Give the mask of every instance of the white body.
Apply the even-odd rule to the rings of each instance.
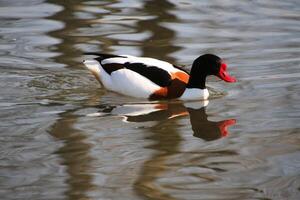
[[[160,87],[148,79],[133,71],[128,69],[122,69],[115,71],[110,74],[108,74],[96,60],[88,60],[83,62],[87,67],[94,75],[97,74],[102,85],[107,89],[124,95],[131,96],[138,98],[147,98],[155,91],[160,89]]]

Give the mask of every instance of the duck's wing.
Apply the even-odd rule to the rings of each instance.
[[[154,83],[161,87],[166,87],[170,86],[175,79],[177,79],[185,83],[188,83],[189,73],[184,70],[178,67],[167,62],[152,58],[142,57],[138,57],[126,55],[120,55],[106,54],[90,52],[84,54],[89,55],[96,55],[97,57],[93,59],[98,61],[106,72],[109,74],[121,69],[128,69],[135,72],[148,79]]]
[[[162,99],[179,98],[184,92],[190,75],[185,71],[167,62],[152,58],[131,56],[127,55],[117,55],[97,53],[85,53],[88,55],[94,55],[98,56],[93,60],[98,62],[100,66],[105,72],[102,79],[107,81],[102,81],[104,86],[108,89],[122,94],[137,97],[148,98],[153,100]],[[101,73],[100,78],[101,80]]]

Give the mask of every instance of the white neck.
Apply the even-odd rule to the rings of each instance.
[[[209,96],[209,93],[207,89],[205,88],[206,89],[190,88],[186,88],[186,89],[182,95],[179,99],[184,100],[207,100]]]

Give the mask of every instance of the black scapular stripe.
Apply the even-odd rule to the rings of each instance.
[[[102,64],[103,69],[109,74],[110,74],[115,71],[120,69],[125,68],[123,64],[115,63],[110,63],[106,64]]]
[[[132,63],[126,62],[125,64],[124,62],[124,67],[133,71],[145,77],[161,87],[165,87],[170,85],[171,83],[171,78],[170,74],[166,71],[155,66],[148,66],[142,63]]]

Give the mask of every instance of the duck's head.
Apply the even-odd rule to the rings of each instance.
[[[205,85],[206,77],[210,75],[214,75],[218,77],[226,82],[236,82],[236,78],[229,75],[227,71],[227,66],[225,62],[219,57],[215,55],[211,54],[206,54],[197,58],[194,62],[191,70],[189,82],[187,86],[189,88],[197,88],[204,89]]]

